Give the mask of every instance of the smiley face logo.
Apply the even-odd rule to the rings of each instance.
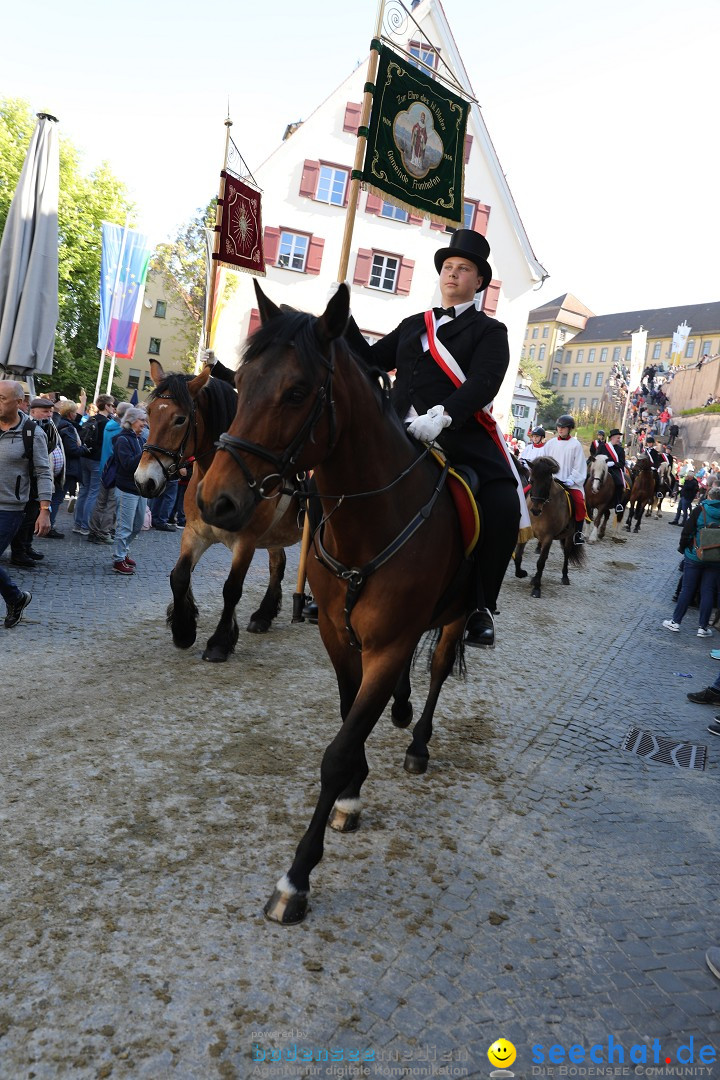
[[[506,1039],[500,1038],[491,1045],[488,1050],[488,1059],[493,1066],[500,1068],[506,1068],[512,1065],[516,1058],[516,1050],[514,1045]]]

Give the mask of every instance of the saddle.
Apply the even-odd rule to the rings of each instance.
[[[480,485],[478,474],[471,467],[464,465],[449,468],[447,486],[454,502],[460,525],[465,558],[469,557],[477,545],[480,535],[480,515],[475,497]],[[433,449],[432,454],[440,465],[444,466],[445,462],[441,454]]]

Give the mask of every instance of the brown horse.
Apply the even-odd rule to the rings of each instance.
[[[616,493],[616,487],[609,470],[606,456],[600,455],[590,462],[587,479],[584,486],[585,496],[588,513],[592,520],[592,526],[588,539],[590,543],[604,538],[610,514],[618,504]],[[621,500],[624,506],[630,492],[624,488]],[[622,519],[623,513],[616,513],[616,527]]]
[[[644,452],[637,458],[635,477],[633,481],[628,503],[628,517],[625,527],[626,531],[631,532],[633,517],[635,518],[635,533],[639,532],[644,511],[648,505],[652,506],[655,492],[655,477],[652,466],[652,461]]]
[[[323,517],[314,534],[314,556],[307,561],[310,585],[319,605],[319,629],[337,677],[342,727],[325,751],[321,769],[321,791],[315,812],[288,873],[279,882],[264,911],[270,919],[284,923],[299,922],[306,914],[311,872],[322,858],[325,827],[334,811],[333,825],[343,832],[357,824],[360,789],[368,774],[365,743],[393,694],[393,720],[402,728],[410,722],[410,664],[423,633],[432,627],[441,630],[432,656],[429,694],[405,758],[405,769],[416,774],[426,771],[434,711],[443,683],[462,654],[462,631],[471,606],[468,585],[471,565],[464,553],[456,512],[444,482],[445,473],[419,445],[407,437],[389,404],[386,375],[362,369],[342,337],[349,313],[349,290],[342,284],[320,318],[275,307],[256,285],[262,325],[252,337],[237,375],[238,405],[236,417],[197,493],[205,519],[230,529],[245,528],[258,511],[257,488],[293,487],[297,472],[313,468]]]
[[[646,517],[651,517],[654,508],[656,512],[656,519],[662,520],[662,504],[665,497],[669,494],[672,483],[672,477],[671,468],[669,462],[663,461],[658,468],[655,494],[646,512]]]
[[[298,501],[291,497],[263,501],[251,524],[239,531],[214,528],[203,521],[196,504],[196,489],[214,458],[217,439],[229,426],[235,414],[237,396],[231,386],[210,378],[208,370],[195,378],[177,373],[165,374],[159,362],[153,360],[151,370],[156,386],[147,405],[150,434],[134,477],[140,493],[148,497],[160,496],[169,479],[176,477],[181,466],[190,458],[196,459],[193,473],[185,498],[186,525],[182,537],[180,555],[170,576],[173,599],[168,608],[167,617],[175,645],[184,649],[191,647],[196,638],[198,610],[192,593],[191,576],[200,558],[211,545],[222,542],[232,552],[232,566],[223,588],[223,609],[220,620],[203,653],[203,659],[213,662],[225,662],[235,647],[239,634],[235,610],[242,594],[245,578],[256,548],[268,549],[270,580],[261,604],[251,617],[246,630],[253,633],[266,633],[280,608],[282,583],[286,562],[284,548],[297,542],[301,535],[298,523]]]
[[[553,478],[560,468],[554,457],[545,456],[533,460],[530,464],[530,487],[526,499],[530,513],[533,533],[538,541],[540,551],[535,574],[531,582],[533,597],[540,598],[542,575],[553,540],[557,540],[563,548],[564,558],[562,573],[562,584],[569,584],[568,564],[581,568],[585,563],[585,545],[574,545],[574,536],[577,528],[571,499],[561,484]],[[525,543],[518,545],[515,552],[515,577],[527,577],[527,571],[521,569]]]

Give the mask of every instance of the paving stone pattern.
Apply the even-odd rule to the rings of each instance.
[[[135,546],[137,576],[125,580],[111,572],[111,553],[67,532],[65,541],[38,541],[47,558],[33,573],[16,576],[35,596],[18,628],[0,632],[5,686],[2,731],[0,1077],[140,1077],[148,1080],[343,1075],[336,1064],[273,1063],[271,1051],[333,1048],[375,1055],[358,1076],[433,1076],[487,1077],[487,1046],[501,1036],[517,1046],[516,1077],[531,1076],[531,1046],[660,1043],[674,1064],[680,1044],[720,1046],[720,987],[704,965],[705,948],[720,942],[717,914],[720,742],[704,730],[716,710],[686,702],[686,692],[712,683],[720,667],[708,654],[720,640],[696,638],[697,611],[691,608],[678,635],[663,630],[677,578],[677,535],[666,519],[588,549],[588,566],[561,586],[558,554],[549,560],[540,601],[509,570],[502,596],[495,653],[468,654],[468,679],[450,681],[440,701],[428,775],[410,778],[401,768],[408,737],[383,718],[367,746],[370,767],[360,831],[347,837],[328,832],[324,861],[314,875],[310,916],[299,928],[265,923],[261,908],[292,855],[315,804],[320,756],[339,725],[336,686],[315,628],[289,623],[298,552],[289,553],[284,609],[268,636],[241,634],[236,653],[226,665],[203,664],[199,656],[217,618],[228,553],[214,548],[198,566],[195,588],[201,619],[197,643],[185,653],[173,648],[165,623],[169,574],[181,534],[144,533]],[[702,774],[646,761],[619,748],[633,725],[681,741],[708,744],[708,765]],[[268,556],[256,555],[239,609],[241,629],[264,589]],[[418,666],[416,706],[428,675]]]

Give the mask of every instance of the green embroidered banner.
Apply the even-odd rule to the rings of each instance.
[[[393,204],[452,226],[463,226],[464,143],[469,106],[467,102],[427,74],[385,46],[381,45],[362,179],[365,186]]]

